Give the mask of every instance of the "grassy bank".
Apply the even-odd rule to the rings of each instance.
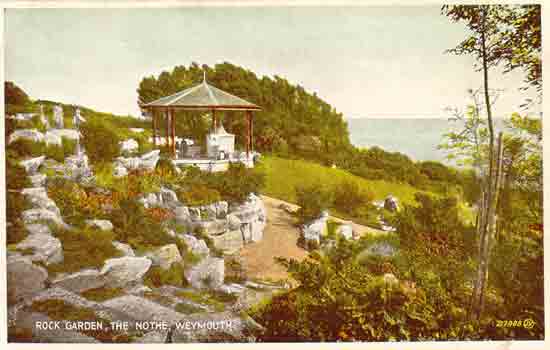
[[[356,182],[360,187],[369,189],[374,193],[375,199],[380,200],[391,194],[397,197],[403,203],[414,203],[414,193],[419,191],[408,184],[395,183],[382,180],[368,180],[354,175],[344,170],[335,168],[331,168],[307,161],[299,160],[292,160],[269,156],[262,157],[262,163],[265,168],[266,176],[266,185],[264,190],[264,194],[290,202],[296,203],[295,192],[295,186],[303,184],[318,184],[321,186],[335,186],[345,181],[349,181]]]

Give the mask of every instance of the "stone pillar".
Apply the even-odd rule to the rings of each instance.
[[[53,113],[54,111],[54,124],[55,128],[59,129],[63,129],[64,127],[63,110],[61,106],[57,105],[54,107]]]
[[[76,107],[75,110],[73,118],[73,123],[74,127],[78,133],[79,135],[79,136],[76,141],[76,154],[78,157],[81,153],[80,138],[79,126],[81,120],[80,111],[78,107]]]

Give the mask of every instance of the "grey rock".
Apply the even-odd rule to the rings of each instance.
[[[234,214],[230,214],[225,218],[227,219],[228,227],[229,230],[235,230],[240,229],[242,223],[240,219],[235,215]]]
[[[61,141],[61,138],[66,138],[70,140],[77,141],[80,137],[79,133],[77,130],[73,129],[57,128],[59,129],[51,129],[46,133],[48,134],[57,136]]]
[[[182,258],[179,251],[177,246],[174,244],[168,244],[158,249],[154,252],[148,254],[152,261],[154,266],[159,266],[163,269],[169,269],[172,264],[181,262]]]
[[[85,269],[68,275],[57,278],[52,281],[52,286],[61,288],[72,292],[79,293],[92,289],[103,287],[105,284],[105,280],[97,269]]]
[[[25,228],[29,233],[30,235],[37,234],[52,235],[52,233],[48,225],[42,224],[27,224],[26,223]]]
[[[54,201],[47,197],[46,191],[44,187],[36,187],[34,188],[24,188],[21,192],[25,197],[31,204],[35,209],[44,209],[50,211],[54,213],[60,217],[60,211]]]
[[[196,288],[219,288],[223,284],[225,271],[224,260],[221,258],[207,257],[197,264],[185,271],[185,276],[192,286]]]
[[[175,192],[174,191],[167,188],[161,187],[160,191],[159,196],[161,199],[163,204],[168,207],[173,208],[178,207],[180,203]]]
[[[135,256],[135,254],[131,246],[127,244],[117,241],[113,241],[113,246],[118,250],[122,252],[124,256],[128,256],[133,257]]]
[[[29,258],[15,255],[7,256],[7,287],[8,303],[14,304],[23,299],[24,299],[45,288],[45,282],[48,276],[47,271],[43,268],[33,264]]]
[[[101,303],[107,307],[116,310],[128,315],[136,320],[151,321],[165,321],[172,325],[176,322],[185,318],[186,316],[169,308],[156,303],[144,298],[132,295],[126,295],[120,297],[114,298]]]
[[[46,145],[58,145],[58,146],[62,145],[62,139],[60,135],[56,133],[52,132],[52,130],[45,132],[44,139]]]
[[[132,153],[138,150],[139,146],[138,142],[135,140],[131,138],[127,140],[125,140],[120,142],[120,151],[123,153]]]
[[[16,328],[32,330],[32,343],[39,343],[99,343],[99,341],[92,337],[86,335],[79,332],[63,328],[57,329],[39,328],[35,325],[39,322],[49,322],[54,321],[47,316],[41,313],[21,311],[19,311],[17,320],[15,322]]]
[[[45,156],[38,156],[40,157],[31,158],[20,162],[20,165],[24,168],[28,175],[35,175],[39,168],[45,160]]]
[[[33,249],[33,254],[28,257],[33,261],[39,261],[44,263],[47,265],[63,262],[63,250],[60,240],[48,234],[35,233],[28,236],[21,242],[16,245],[17,249]]]
[[[128,175],[128,173],[127,169],[123,166],[119,164],[115,166],[113,172],[113,176],[118,178],[119,177],[123,177]]]
[[[139,167],[143,169],[152,170],[155,168],[158,161],[160,157],[160,150],[154,150],[150,152],[145,154],[140,157],[140,162]]]
[[[190,213],[188,208],[184,206],[177,206],[174,210],[176,223],[184,225],[188,224],[191,219],[190,217]]]
[[[211,235],[215,235],[223,233],[227,231],[228,227],[227,221],[222,219],[215,219],[213,220],[192,222],[193,229],[197,229],[201,230],[206,234]]]
[[[94,219],[90,219],[85,221],[86,225],[95,228],[97,228],[104,231],[109,231],[113,229],[113,225],[110,220]]]
[[[188,234],[183,234],[179,236],[184,240],[184,241],[193,254],[198,255],[202,255],[204,256],[209,255],[210,251],[204,240],[200,240],[193,236]]]
[[[188,208],[190,219],[193,221],[200,221],[201,219],[201,213],[200,208],[190,207]]]
[[[336,233],[346,239],[349,240],[353,238],[353,228],[351,224],[352,223],[345,223],[337,227]]]
[[[61,217],[56,213],[46,209],[29,209],[22,212],[21,215],[24,222],[26,224],[34,223],[38,221],[43,221],[50,222],[63,227],[68,227],[63,221]]]
[[[17,129],[19,130],[15,130],[12,134],[11,133],[8,139],[8,144],[10,144],[15,141],[19,139],[24,139],[29,140],[35,142],[40,142],[44,141],[44,134],[40,132],[36,129]]]
[[[211,236],[212,241],[215,247],[220,250],[225,254],[233,254],[239,251],[244,245],[244,241],[243,236],[240,229],[235,230],[231,230],[224,233],[220,235]]]
[[[29,179],[33,187],[41,187],[45,186],[47,176],[44,174],[37,173],[37,174],[29,176]]]
[[[141,279],[149,269],[152,263],[150,259],[143,257],[123,257],[119,258],[115,258],[106,260],[100,274],[104,276],[106,283],[109,287],[122,287],[130,283]]]

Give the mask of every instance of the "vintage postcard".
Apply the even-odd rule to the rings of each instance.
[[[236,343],[437,342],[475,341],[479,344],[543,344],[545,337],[543,226],[542,38],[540,4],[432,4],[275,6],[161,2],[140,7],[6,7],[3,14],[4,84],[3,152],[5,212],[2,273],[6,274],[6,334],[8,343]]]

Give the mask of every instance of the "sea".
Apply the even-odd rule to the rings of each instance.
[[[387,151],[403,153],[415,161],[424,161],[429,160],[440,161],[449,165],[455,165],[453,162],[446,159],[447,153],[443,150],[438,149],[438,145],[446,141],[443,135],[453,130],[458,130],[460,126],[459,122],[454,122],[444,118],[351,118],[347,120],[351,143],[358,147],[367,147],[377,146]],[[495,127],[496,131],[503,129],[504,125],[502,118],[495,120]]]

